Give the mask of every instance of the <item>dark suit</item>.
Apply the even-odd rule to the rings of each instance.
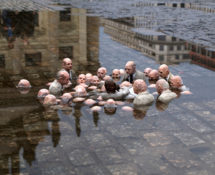
[[[132,84],[135,80],[140,79],[141,79],[145,81],[146,79],[144,73],[138,70],[136,70],[135,75],[133,76],[133,80]],[[129,81],[130,83],[130,75],[126,73],[126,74],[123,75],[122,81]]]

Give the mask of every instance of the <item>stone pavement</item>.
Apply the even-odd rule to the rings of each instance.
[[[88,106],[74,106],[71,111],[47,111],[41,108],[36,109],[32,112],[25,112],[22,116],[14,120],[7,125],[1,125],[0,131],[0,174],[40,175],[68,175],[72,174],[89,175],[94,174],[103,175],[118,174],[131,175],[159,175],[163,174],[168,175],[214,175],[215,169],[215,126],[215,110],[214,85],[215,73],[211,71],[189,63],[184,63],[177,65],[171,65],[170,69],[173,74],[180,74],[183,78],[184,83],[194,94],[187,96],[182,96],[170,103],[164,111],[159,111],[154,103],[149,109],[145,117],[141,121],[134,118],[132,112],[123,112],[120,105],[115,114],[111,115],[105,114],[103,110],[97,114],[91,113]],[[109,74],[113,68],[123,68],[125,62],[131,59],[138,63],[137,66],[141,70],[146,67],[158,68],[158,64],[138,52],[111,40],[110,36],[105,34],[100,26],[100,45],[99,58],[102,66],[108,67]],[[2,1],[0,2],[1,7],[7,7],[7,2],[13,2],[12,8],[18,2],[24,6],[21,9],[27,6],[35,10],[50,8],[50,6],[41,6],[33,1],[29,4],[26,4],[30,1]],[[6,115],[18,112],[11,109]]]
[[[55,112],[47,111],[36,111],[28,114],[23,118],[24,128],[15,129],[26,133],[27,137],[19,137],[15,139],[17,144],[17,140],[22,140],[25,146],[30,140],[31,144],[20,151],[19,161],[20,167],[19,172],[24,175],[35,175],[39,174],[44,175],[66,175],[71,174],[86,175],[90,174],[108,175],[112,174],[117,175],[162,175],[214,175],[215,169],[215,144],[214,140],[215,136],[215,102],[213,94],[214,88],[214,83],[215,73],[211,71],[189,63],[169,66],[174,75],[180,73],[183,77],[185,85],[189,87],[193,94],[188,96],[182,96],[170,103],[164,111],[159,111],[154,103],[149,109],[145,117],[141,120],[134,119],[132,112],[125,112],[121,110],[121,106],[118,106],[117,112],[113,115],[105,114],[103,110],[97,114],[90,112],[89,107],[84,105],[76,106],[70,111],[63,111],[59,110]],[[138,52],[123,46],[111,40],[109,36],[103,33],[102,27],[100,33],[100,52],[101,64],[111,70],[114,66],[121,67],[127,60],[119,60],[127,55],[126,59],[130,56],[139,63],[137,67],[141,66],[145,67],[150,65],[156,68],[158,65],[152,60],[144,56]],[[107,59],[109,51],[111,48],[111,62]],[[0,130],[4,133],[10,131],[10,127]]]
[[[167,111],[159,112],[153,107],[149,109],[146,117],[142,120],[137,120],[132,117],[132,113],[125,113],[119,109],[115,115],[110,116],[103,113],[99,113],[98,127],[95,127],[92,115],[87,107],[83,107],[81,111],[82,115],[79,123],[81,131],[80,137],[77,137],[77,124],[72,113],[66,114],[58,112],[60,120],[58,123],[61,134],[59,144],[55,148],[51,146],[52,142],[50,138],[47,138],[38,145],[36,152],[36,160],[31,167],[26,166],[23,159],[21,171],[25,174],[82,174],[129,174],[133,175],[138,174],[174,174],[179,175],[183,174],[190,175],[213,175],[215,171],[215,143],[213,140],[215,137],[215,114],[214,112],[215,100],[204,102],[197,105],[189,100],[179,104],[177,102],[169,105]]]

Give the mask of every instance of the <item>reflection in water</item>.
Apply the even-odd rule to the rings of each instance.
[[[20,165],[19,155],[21,150],[23,149],[23,157],[26,161],[31,166],[36,159],[36,148],[41,141],[43,141],[45,136],[50,134],[48,126],[48,122],[52,122],[51,134],[54,146],[57,147],[60,137],[60,132],[58,123],[59,119],[56,114],[46,113],[42,113],[40,108],[32,112],[23,114],[22,116],[10,122],[6,125],[1,125],[0,144],[1,149],[0,150],[0,155],[1,165],[0,163],[2,173],[8,173],[10,172],[15,173],[19,173],[20,169]],[[49,116],[44,116],[43,114],[47,114]],[[8,161],[11,161],[11,164],[8,164]]]
[[[98,125],[99,117],[99,113],[97,111],[93,111],[93,120],[96,128]]]
[[[169,36],[159,31],[156,32],[148,29],[154,28],[147,23],[147,17],[126,17],[128,18],[110,19],[103,19],[104,28],[105,32],[111,36],[113,40],[117,41],[131,48],[133,48],[154,59],[159,63],[164,63],[168,64],[177,63],[188,61],[191,59],[194,63],[201,65],[208,68],[215,69],[215,64],[214,60],[215,56],[215,52],[213,48],[208,47],[189,42],[190,41],[185,41],[179,38],[173,36]]]
[[[86,14],[85,10],[72,8],[62,12],[20,12],[2,11],[3,29],[2,33],[4,37],[0,37],[0,40],[3,45],[0,50],[0,86],[2,87],[0,101],[3,109],[5,107],[7,112],[3,111],[1,118],[6,119],[0,122],[0,174],[19,174],[21,170],[20,165],[21,159],[20,155],[23,151],[23,157],[27,163],[31,166],[37,163],[37,150],[38,146],[42,141],[57,148],[65,133],[61,133],[61,122],[70,125],[69,122],[62,121],[62,119],[72,120],[75,124],[76,134],[81,141],[84,128],[81,128],[81,118],[86,119],[82,112],[85,110],[82,103],[72,103],[71,106],[65,106],[71,109],[67,111],[40,108],[35,110],[38,106],[36,99],[36,95],[41,85],[44,87],[46,83],[54,79],[56,73],[61,67],[61,59],[65,57],[73,58],[74,68],[77,73],[83,73],[90,72],[95,74],[97,69],[100,65],[98,58],[99,54],[99,18],[95,17],[87,17],[83,15],[69,15],[76,13]],[[155,58],[160,62],[165,61],[182,61],[187,51],[184,45],[184,41],[171,37],[162,35],[146,35],[137,31],[131,31],[129,25],[123,24],[118,21],[105,20],[105,30],[110,32],[116,40],[120,40],[133,48],[138,49]],[[15,89],[7,89],[14,86],[22,78],[29,79],[33,87],[29,94],[17,94]],[[141,120],[145,117],[150,106],[135,108],[132,116],[136,119]],[[99,116],[99,112],[92,112],[94,125],[98,127],[99,133],[98,121],[104,120],[103,116]],[[120,110],[115,107],[111,108],[104,107],[104,112],[109,115],[117,114]],[[164,111],[168,106],[157,101],[156,104],[157,109]],[[173,55],[174,52],[180,54],[179,59],[170,57],[169,52]],[[112,121],[119,120],[120,116],[111,117]],[[34,110],[28,108],[26,104],[33,104]],[[51,137],[51,143],[48,143],[47,136]],[[17,109],[20,106],[22,106],[20,114]],[[118,124],[111,123],[111,127]],[[119,34],[122,30],[124,34]],[[122,41],[124,37],[128,39]],[[172,47],[172,42],[176,44]],[[117,32],[116,33],[116,29],[121,29]],[[177,52],[175,49],[177,44]],[[11,113],[11,116],[6,114]],[[129,31],[131,35],[128,35]]]
[[[122,18],[114,20],[112,19],[103,19],[104,27],[104,31],[108,34],[115,40],[131,48],[133,48],[154,59],[160,63],[177,63],[181,62],[188,61],[189,59],[188,51],[184,40],[179,39],[171,36],[168,36],[161,32],[156,32],[147,29],[143,22],[140,29],[139,26],[140,20],[146,20],[143,18],[136,17],[139,19],[133,18]]]
[[[1,14],[3,23],[2,24],[2,35],[7,39],[8,43],[8,48],[10,49],[14,48],[14,41],[19,37],[22,39],[25,45],[29,43],[28,42],[29,37],[32,37],[34,33],[34,27],[39,24],[38,23],[37,16],[38,18],[37,12],[26,12],[24,11],[20,12],[16,11],[16,12],[8,10],[3,10]]]
[[[90,71],[91,73],[95,73],[100,64],[98,60],[99,22],[99,18],[73,15],[79,13],[85,14],[87,10],[81,9],[69,8],[66,12],[62,11],[51,11],[53,12],[45,11],[34,12],[32,11],[25,11],[17,12],[5,10],[0,10],[2,21],[2,37],[0,36],[1,49],[0,50],[0,72],[3,77],[0,80],[0,87],[7,86],[10,82],[12,86],[16,85],[19,80],[23,78],[28,79],[33,86],[44,85],[48,82],[52,81],[55,77],[56,72],[61,68],[61,60],[66,57],[72,58],[74,70],[77,74],[80,72],[84,73]],[[9,44],[10,49],[7,48]]]
[[[76,103],[74,107],[74,112],[73,116],[75,117],[75,121],[76,133],[79,138],[81,134],[81,132],[80,119],[82,115],[81,109],[83,105],[82,103]]]
[[[152,105],[147,105],[143,106],[135,106],[133,112],[133,117],[138,120],[141,120],[145,117],[148,110],[151,106]]]
[[[156,105],[157,110],[161,111],[165,111],[168,107],[169,103],[164,103],[160,101],[157,99],[156,102],[155,106]]]

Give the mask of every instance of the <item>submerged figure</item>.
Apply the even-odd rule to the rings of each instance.
[[[144,73],[136,69],[136,64],[132,61],[128,61],[125,66],[125,70],[126,74],[123,75],[122,81],[130,81],[128,82],[133,83],[134,80],[139,79],[145,80],[146,79]]]
[[[105,81],[104,87],[105,85],[106,92],[100,93],[100,95],[104,101],[105,100],[110,99],[119,100],[123,99],[129,92],[128,90],[126,91],[119,91],[118,92],[119,88],[116,83],[112,80],[107,80],[109,81]]]
[[[61,95],[64,89],[64,85],[67,85],[69,82],[69,73],[67,71],[63,70],[62,70],[58,72],[57,75],[56,79],[52,82],[49,88],[50,95],[51,94],[60,96],[58,95]]]
[[[76,79],[77,79],[75,73],[72,69],[72,64],[73,66],[72,61],[70,58],[64,58],[62,62],[62,70],[64,70],[68,72],[69,76],[70,83],[75,83]]]
[[[21,94],[26,94],[30,91],[31,87],[31,85],[29,81],[25,79],[21,79],[16,87],[17,87],[17,88]]]
[[[147,86],[144,80],[138,79],[139,80],[135,80],[133,86],[134,93],[138,95],[134,98],[133,104],[136,106],[143,105],[147,105],[151,104],[154,100],[154,96],[147,91]]]
[[[144,72],[145,77],[148,77],[149,73],[153,70],[150,68],[146,68],[145,67]]]
[[[107,71],[105,67],[100,67],[97,71],[97,75],[99,79],[100,80],[104,80],[105,74],[106,76]]]
[[[116,113],[117,107],[116,102],[112,99],[108,99],[105,104],[104,107],[104,112],[109,115],[112,115]]]
[[[165,64],[161,64],[163,65],[160,65],[159,69],[158,69],[160,77],[164,79],[169,83],[170,83],[170,81],[173,76],[173,74],[169,71],[169,67]]]
[[[45,96],[44,100],[43,105],[47,106],[56,105],[57,104],[57,100],[55,96],[51,94],[47,94],[49,95]]]
[[[186,86],[184,85],[183,84],[182,78],[179,76],[173,76],[170,82],[170,86],[172,91],[175,92],[179,97],[180,95],[181,94],[192,94]]]
[[[157,91],[159,95],[158,98],[158,100],[164,103],[168,103],[169,102],[175,98],[177,97],[176,93],[172,92],[169,88],[169,85],[167,81],[163,79],[161,79],[157,81],[156,86]]]
[[[49,94],[49,90],[45,89],[40,89],[37,95],[37,97],[41,104],[42,103],[43,105],[44,98]]]

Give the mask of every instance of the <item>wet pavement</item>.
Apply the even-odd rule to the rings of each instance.
[[[63,7],[48,5],[46,1],[37,1],[38,6],[34,5],[28,12],[17,13],[11,12],[16,22],[12,39],[8,39],[7,33],[1,31],[0,42],[1,46],[0,53],[0,142],[0,174],[41,175],[95,174],[116,175],[120,174],[131,175],[140,174],[153,175],[157,174],[192,175],[214,175],[215,169],[215,111],[214,84],[215,72],[187,61],[181,60],[176,63],[169,59],[170,69],[173,74],[182,76],[183,82],[193,94],[189,95],[182,95],[165,106],[156,102],[146,110],[129,112],[122,111],[123,105],[118,105],[116,113],[105,113],[104,107],[101,112],[91,112],[90,107],[81,103],[73,103],[69,109],[47,109],[42,107],[36,99],[37,92],[41,88],[46,88],[46,83],[53,80],[57,71],[61,66],[61,58],[68,56],[73,58],[73,68],[77,73],[96,72],[97,68],[101,66],[107,67],[109,75],[114,68],[123,68],[125,63],[129,60],[134,60],[139,70],[149,67],[157,69],[159,65],[159,61],[143,55],[140,51],[133,49],[133,44],[120,42],[106,31],[106,26],[103,19],[92,15],[88,10],[73,8],[63,12],[53,11]],[[20,78],[28,78],[33,86],[28,94],[20,94],[15,87]],[[215,14],[210,13],[205,25],[210,31],[214,35],[212,20]],[[213,38],[203,36],[210,44]],[[126,102],[125,106],[132,106],[132,103]],[[199,16],[194,16],[196,20],[201,20]],[[8,5],[15,8],[13,3]],[[156,91],[151,87],[150,92]],[[91,1],[84,1],[89,5]],[[119,18],[113,14],[112,18]],[[27,3],[35,1],[24,1]],[[37,11],[37,6],[41,11]],[[200,17],[203,12],[199,12]],[[191,33],[196,33],[193,29]]]

